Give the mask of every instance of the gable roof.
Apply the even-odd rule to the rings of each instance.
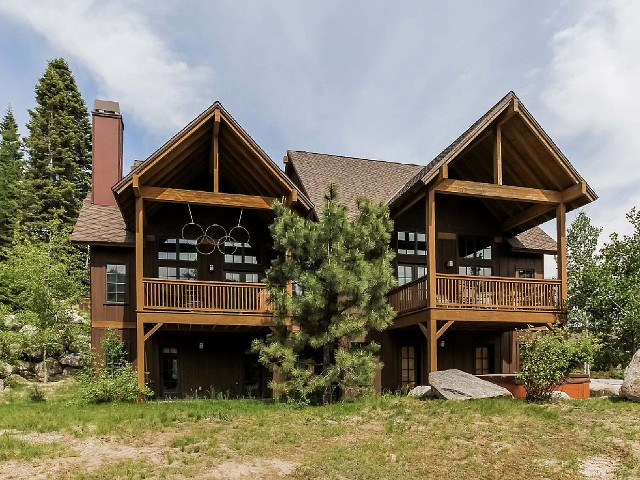
[[[316,214],[319,215],[324,204],[324,196],[330,183],[336,184],[341,201],[348,209],[348,216],[353,217],[356,213],[357,198],[367,196],[373,200],[386,203],[399,189],[425,168],[418,165],[316,153],[301,151],[287,151],[287,168],[290,176],[299,178],[301,186],[315,204]],[[556,242],[537,226],[506,240],[514,250],[553,254],[556,250]]]
[[[390,196],[395,192],[410,178],[423,168],[419,165],[405,164],[392,162],[301,151],[287,151],[288,161],[300,180],[301,186],[314,204],[317,210],[322,208],[324,204],[324,199],[328,186],[332,183],[336,184],[341,203],[348,207],[350,216],[355,214],[358,197],[367,197],[375,201],[386,203]]]
[[[584,180],[561,151],[526,108],[512,90],[483,115],[455,140],[402,186],[389,200],[389,204],[392,205],[414,186],[421,182],[427,184],[435,178],[440,168],[451,161],[467,146],[482,133],[508,109],[510,105],[515,105],[515,109],[524,117],[552,151],[561,164],[570,172],[575,179],[576,183]],[[598,198],[595,192],[587,185],[587,192],[588,200],[583,202],[583,205]],[[568,206],[568,211],[582,205],[576,204]]]
[[[135,242],[135,235],[130,231],[126,230],[126,225],[120,209],[116,206],[108,205],[97,205],[92,203],[91,198],[92,198],[90,190],[83,203],[79,215],[70,238],[73,243],[100,245],[110,245],[133,246]]]
[[[112,189],[128,225],[133,227],[133,178],[138,175],[141,185],[149,180],[151,184],[155,182],[178,182],[187,180],[196,173],[192,165],[184,163],[199,151],[201,155],[210,155],[215,119],[219,119],[220,137],[220,173],[225,169],[230,172],[228,177],[262,191],[258,192],[241,192],[278,197],[297,190],[298,208],[308,211],[313,208],[313,204],[303,193],[230,114],[220,102],[216,101],[166,142],[145,160],[135,165]],[[254,162],[246,171],[240,172],[239,167],[247,161]],[[222,140],[223,133],[229,143],[232,139],[235,145],[227,147]],[[246,182],[257,175],[261,175],[261,181]],[[232,161],[225,161],[222,153],[227,151],[232,152],[227,154]],[[173,165],[177,160],[181,165]]]

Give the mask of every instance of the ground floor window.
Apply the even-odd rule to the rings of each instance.
[[[417,365],[416,346],[403,346],[401,349],[401,386],[403,387],[412,388],[416,386],[417,378]]]
[[[481,346],[475,348],[475,375],[483,375],[491,373],[490,370],[490,346]]]
[[[178,355],[178,349],[174,347],[163,347],[161,355],[162,385],[164,393],[178,392],[179,380]]]

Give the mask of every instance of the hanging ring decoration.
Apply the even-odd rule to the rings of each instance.
[[[249,243],[250,237],[249,231],[241,224],[243,209],[241,209],[238,224],[232,228],[229,232],[221,225],[216,223],[210,225],[205,229],[199,224],[194,221],[191,209],[189,204],[187,204],[190,220],[182,229],[182,239],[195,243],[195,247],[197,252],[203,255],[209,255],[213,253],[217,250],[224,255],[233,255],[237,251],[238,247]],[[238,239],[234,236],[234,232],[242,238]]]
[[[206,234],[206,233],[200,225],[194,222],[190,205],[187,205],[190,217],[190,221],[182,227],[182,238],[185,240],[196,241],[196,245],[199,238]]]

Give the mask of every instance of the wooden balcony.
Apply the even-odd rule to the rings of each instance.
[[[142,310],[138,314],[138,318],[150,323],[157,322],[192,324],[260,326],[272,326],[272,312],[268,300],[268,292],[265,285],[261,283],[217,282],[144,278]]]
[[[486,277],[449,274],[436,274],[436,300],[435,304],[437,309],[459,309],[463,310],[558,313],[562,310],[560,291],[561,284],[559,280],[525,279],[501,277]],[[389,292],[389,302],[399,316],[425,309],[429,306],[427,279],[426,275]]]

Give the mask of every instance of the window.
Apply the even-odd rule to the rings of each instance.
[[[179,383],[178,354],[177,348],[171,347],[162,348],[161,364],[162,370],[162,384],[164,393],[172,393],[177,392]]]
[[[260,275],[259,273],[251,272],[231,272],[227,271],[229,272],[225,272],[225,281],[238,282],[258,283],[261,280],[259,279]]]
[[[517,278],[531,278],[531,279],[535,277],[535,273],[533,269],[516,269],[516,274]]]
[[[492,267],[478,266],[459,266],[459,274],[463,275],[478,276],[491,276],[493,272]]]
[[[225,251],[231,251],[235,250],[234,254],[225,254],[225,263],[236,264],[249,264],[256,265],[260,263],[259,251],[258,248],[248,243],[230,242],[225,242]]]
[[[480,347],[476,347],[475,350],[475,371],[474,369],[476,375],[485,375],[490,373],[490,356],[489,347],[485,346]]]
[[[160,240],[158,251],[158,260],[170,260],[193,261],[197,260],[196,240],[193,240],[170,238]]]
[[[398,285],[403,285],[412,281],[413,280],[412,271],[412,265],[398,265],[398,273],[397,277],[398,281]]]
[[[403,346],[401,349],[401,386],[404,387],[412,388],[416,386],[417,377],[416,370],[416,347],[412,346]]]
[[[415,255],[426,256],[426,234],[424,233],[409,231],[399,231],[396,238],[397,240],[396,250],[398,255]]]
[[[126,275],[126,265],[120,264],[107,264],[106,268],[107,276],[106,283],[107,287],[106,298],[107,302],[118,303],[125,303]]]
[[[458,236],[458,242],[459,258],[478,260],[476,259],[488,260],[492,260],[492,246],[493,240],[491,237],[471,236]]]
[[[426,275],[427,268],[423,265],[409,264],[411,265],[404,264],[400,264],[397,268],[397,275],[398,285],[403,285]]]
[[[171,279],[194,280],[198,279],[198,269],[191,267],[181,267],[159,266],[158,269],[158,278]]]

